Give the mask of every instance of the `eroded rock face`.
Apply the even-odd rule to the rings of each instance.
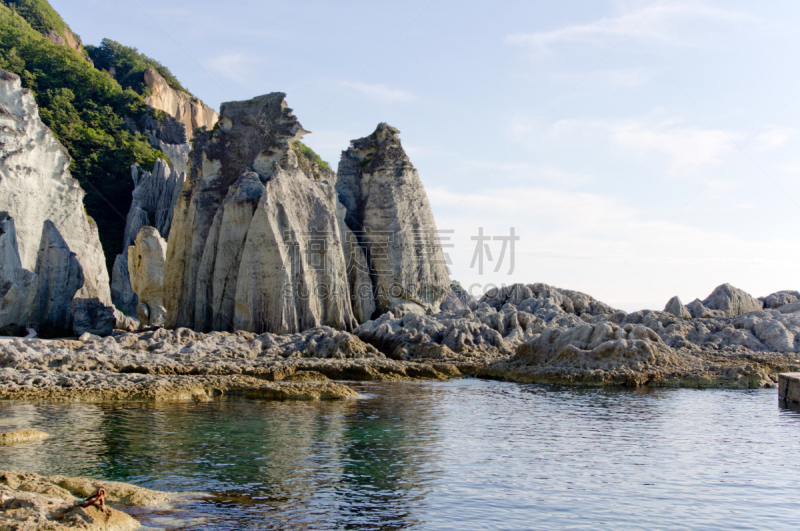
[[[450,281],[429,202],[417,172],[404,152],[396,129],[382,122],[372,135],[351,142],[351,146],[343,153],[339,164],[336,188],[339,200],[346,209],[345,222],[361,249],[373,284],[373,295],[377,314],[391,311],[393,314],[438,312],[450,289]],[[355,292],[353,299],[362,296]]]
[[[182,91],[171,88],[160,74],[152,68],[147,68],[144,73],[144,81],[151,90],[151,94],[145,98],[146,103],[153,107],[169,114],[185,125],[187,138],[191,140],[195,129],[201,127],[212,128],[216,123],[218,119],[217,113],[197,99]]]
[[[24,269],[34,270],[44,223],[48,219],[54,224],[71,251],[75,253],[85,276],[85,282],[77,294],[81,298],[95,298],[107,305],[111,305],[109,279],[96,225],[85,213],[83,203],[84,192],[77,181],[71,177],[69,170],[70,157],[49,129],[41,122],[33,95],[28,89],[23,89],[18,76],[0,69],[0,211],[6,211],[15,220],[16,234],[21,264]]]
[[[135,187],[133,193],[131,206],[127,216],[123,245],[126,252],[117,256],[112,272],[111,293],[115,306],[129,316],[137,315],[138,300],[132,287],[128,269],[128,249],[134,242],[141,228],[147,226],[155,227],[164,239],[168,237],[172,221],[173,211],[185,179],[185,174],[178,171],[162,159],[157,159],[152,172],[144,171],[137,165],[130,167]]]
[[[126,227],[123,244],[124,249],[132,245],[141,228],[145,226],[151,226],[156,228],[163,238],[167,238],[171,226],[174,207],[185,180],[185,174],[180,173],[162,159],[157,159],[152,172],[142,170],[137,164],[131,167],[132,177],[135,187],[132,196],[132,203],[126,221]]]
[[[72,336],[73,330],[73,320],[70,303],[84,283],[84,273],[77,256],[69,247],[54,224],[47,219],[43,225],[35,271],[38,281],[38,290],[34,308],[31,315],[31,321],[37,324],[37,332],[44,337]]]
[[[289,333],[323,325],[352,330],[354,320],[348,295],[346,269],[337,214],[336,194],[332,186],[303,170],[291,143],[306,133],[287,106],[282,93],[273,93],[246,101],[223,104],[218,130],[196,138],[190,173],[177,204],[170,234],[165,279],[165,300],[168,313],[167,327],[185,326],[199,331],[240,329],[258,332],[267,331]]]
[[[0,335],[12,335],[16,336],[25,335],[25,330],[33,307],[38,285],[38,279],[34,273],[22,268],[18,250],[14,220],[5,212],[0,212]]]
[[[164,306],[164,270],[166,259],[167,243],[154,227],[145,226],[141,228],[133,244],[128,249],[128,265],[131,285],[138,298],[137,312],[142,326],[164,325],[166,318],[166,310]]]

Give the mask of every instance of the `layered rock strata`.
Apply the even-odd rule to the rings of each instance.
[[[214,132],[200,134],[195,141],[190,172],[176,207],[169,239],[167,263],[165,274],[165,298],[168,328],[189,327],[198,331],[227,330],[290,333],[322,325],[351,330],[355,322],[349,299],[347,275],[337,211],[336,193],[331,185],[304,171],[292,144],[306,133],[287,106],[282,93],[273,93],[246,101],[223,103],[219,125]]]
[[[204,104],[199,100],[182,91],[171,88],[163,77],[155,69],[147,68],[144,73],[144,80],[151,92],[144,100],[152,107],[166,112],[185,126],[188,139],[191,140],[195,129],[203,127],[210,129],[218,122],[218,115],[214,110]]]
[[[437,312],[450,290],[450,282],[445,260],[428,199],[418,174],[403,149],[396,129],[382,122],[370,136],[352,141],[350,147],[342,153],[336,186],[339,199],[345,208],[346,238],[353,238],[364,255],[355,257],[356,265],[365,264],[372,286],[372,301],[360,302],[365,297],[358,285],[352,285],[351,296],[355,307],[361,305],[368,309],[373,308],[376,316],[386,312],[401,315],[408,312],[423,313]]]

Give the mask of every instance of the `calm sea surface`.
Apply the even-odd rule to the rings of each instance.
[[[52,434],[51,440],[0,448],[0,468],[51,474],[96,476],[169,491],[198,491],[213,494],[180,502],[176,510],[136,515],[152,528],[198,530],[289,529],[293,530],[362,529],[790,529],[800,524],[800,411],[779,407],[776,390],[612,390],[560,388],[465,379],[446,383],[396,383],[359,385],[365,399],[333,403],[267,402],[223,399],[206,403],[75,405],[7,403],[0,405],[0,431],[35,427]]]

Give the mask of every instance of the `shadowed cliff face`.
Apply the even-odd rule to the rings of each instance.
[[[449,291],[449,276],[427,195],[417,172],[403,149],[396,129],[382,122],[372,135],[351,142],[351,146],[342,153],[336,186],[339,200],[346,209],[345,222],[363,252],[373,290],[373,315],[358,316],[360,321],[390,311],[399,316],[407,312],[422,313],[436,313]],[[352,295],[354,300],[365,298],[362,290]]]
[[[167,327],[184,326],[204,331],[241,329],[257,332],[294,332],[322,325],[351,329],[355,325],[350,303],[335,190],[319,177],[327,171],[330,175],[325,180],[333,182],[333,172],[318,168],[311,174],[303,169],[291,144],[306,133],[285,103],[283,93],[273,93],[246,101],[223,104],[218,126],[210,133],[199,134],[195,139],[189,176],[176,206],[169,241],[165,281],[165,300],[168,316]]]

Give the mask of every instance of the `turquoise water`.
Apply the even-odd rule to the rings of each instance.
[[[0,406],[0,431],[33,427],[54,435],[47,441],[0,448],[0,469],[20,469],[44,474],[89,475],[165,490],[213,493],[180,504],[178,513],[139,514],[150,527],[172,529],[359,529],[765,529],[788,529],[800,520],[800,412],[779,406],[775,390],[603,390],[524,385],[468,379],[444,383],[396,383],[360,385],[365,399],[332,403],[264,402],[223,399],[206,403],[83,405],[5,403]]]

